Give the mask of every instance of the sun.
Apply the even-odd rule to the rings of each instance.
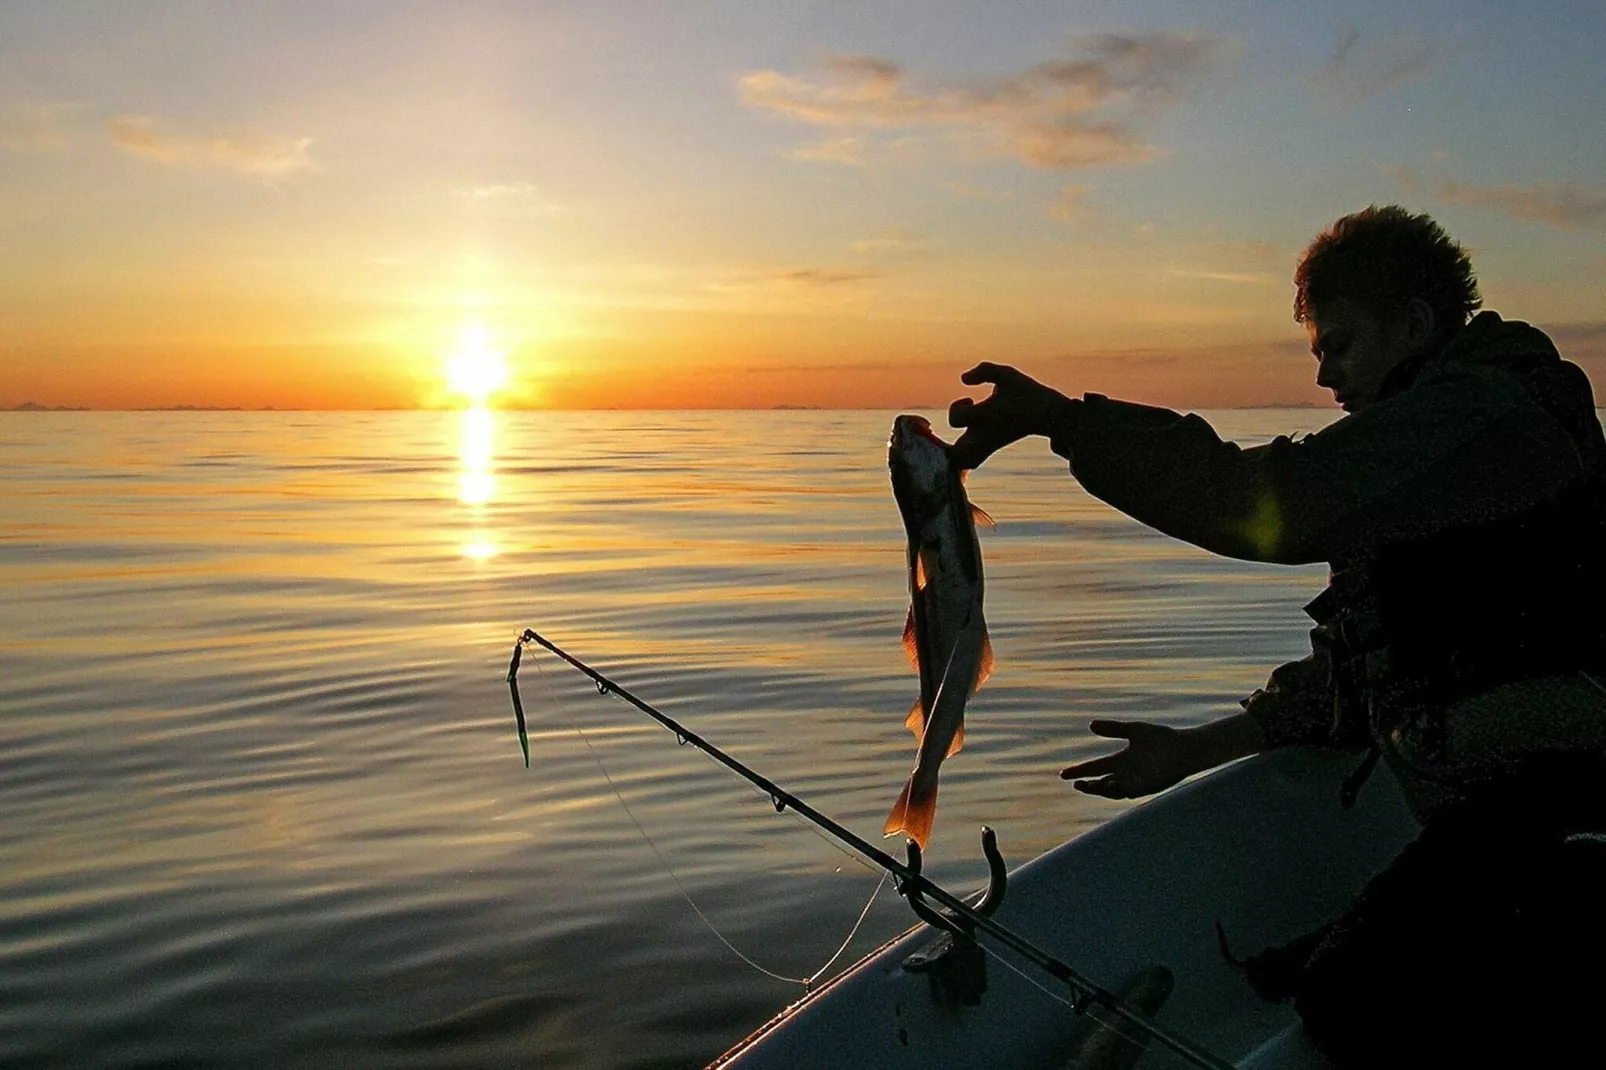
[[[457,347],[446,361],[446,377],[448,389],[454,394],[462,397],[474,408],[484,407],[491,396],[506,385],[509,375],[506,353],[492,347],[485,329],[479,324],[467,324],[461,329]]]

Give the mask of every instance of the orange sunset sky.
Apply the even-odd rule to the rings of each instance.
[[[1375,201],[1430,211],[1473,252],[1488,307],[1542,325],[1599,385],[1606,381],[1606,77],[1596,49],[1606,35],[1606,5],[1342,4],[790,4],[698,1],[683,3],[0,4],[0,406],[382,408],[456,404],[466,390],[450,369],[478,362],[481,386],[506,407],[889,407],[941,405],[959,392],[957,373],[980,359],[1015,363],[1056,385],[1182,407],[1328,404],[1290,310],[1289,274],[1304,241],[1338,215]]]

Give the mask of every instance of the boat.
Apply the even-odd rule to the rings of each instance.
[[[1147,1004],[1156,1025],[1226,1065],[1252,1070],[1313,1070],[1327,1065],[1306,1039],[1291,1008],[1259,999],[1223,953],[1217,925],[1239,955],[1283,943],[1333,918],[1419,831],[1391,774],[1380,766],[1348,810],[1339,805],[1341,785],[1357,763],[1355,754],[1288,747],[1252,757],[1184,783],[1012,871],[992,919],[1130,1003]],[[1156,1042],[1133,1044],[1142,1031],[1094,1005],[1075,1010],[1071,988],[1000,947],[985,932],[972,944],[924,923],[888,943],[781,1013],[711,1064],[709,1070],[827,1070],[838,1067],[922,1070],[1131,1066],[1135,1058],[1142,1070],[1201,1065]]]

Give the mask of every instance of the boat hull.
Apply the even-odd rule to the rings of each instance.
[[[995,918],[1105,987],[1117,990],[1137,972],[1162,964],[1175,974],[1175,987],[1156,1021],[1228,1062],[1259,1068],[1321,1066],[1302,1038],[1291,1009],[1258,1000],[1219,952],[1215,926],[1220,921],[1240,954],[1281,943],[1332,918],[1418,831],[1391,776],[1381,767],[1348,812],[1338,805],[1339,786],[1356,761],[1355,755],[1289,748],[1245,760],[1175,789],[1025,864],[1011,874],[1007,896]],[[1043,985],[1063,1000],[1068,993],[1028,964],[1016,963],[1030,980],[989,956],[985,992],[977,1006],[945,1007],[927,975],[905,971],[905,958],[936,940],[936,931],[921,925],[862,960],[842,976],[785,1011],[712,1065],[723,1070],[854,1067],[942,1070],[947,1068],[1063,1066],[1089,1024],[1036,985]],[[1142,1062],[1144,1069],[1188,1065],[1169,1052],[1153,1046]]]

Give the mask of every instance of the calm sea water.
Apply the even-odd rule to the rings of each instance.
[[[878,880],[789,813],[547,655],[528,654],[521,677],[531,731],[531,767],[523,767],[503,676],[514,635],[531,625],[863,835],[874,839],[914,756],[903,719],[917,687],[899,642],[906,605],[902,534],[885,475],[884,448],[892,412],[638,414],[0,414],[0,1064],[86,1068],[147,1066],[668,1068],[700,1066],[802,992],[744,967],[700,922],[614,795],[605,771],[701,910],[739,947],[783,975],[811,974],[843,939]],[[1120,812],[1123,806],[1073,794],[1056,770],[1102,749],[1084,730],[1092,716],[1141,716],[1184,725],[1220,715],[1305,644],[1301,605],[1322,585],[1322,571],[1230,563],[1144,530],[1083,494],[1044,446],[1024,444],[973,476],[970,493],[999,523],[983,540],[997,672],[971,705],[967,749],[947,764],[930,866],[958,891],[983,881],[977,826],[996,826],[1006,858],[1018,863]],[[1245,441],[1321,426],[1334,412],[1213,413],[1222,432]],[[885,890],[839,967],[912,923],[905,906]]]

